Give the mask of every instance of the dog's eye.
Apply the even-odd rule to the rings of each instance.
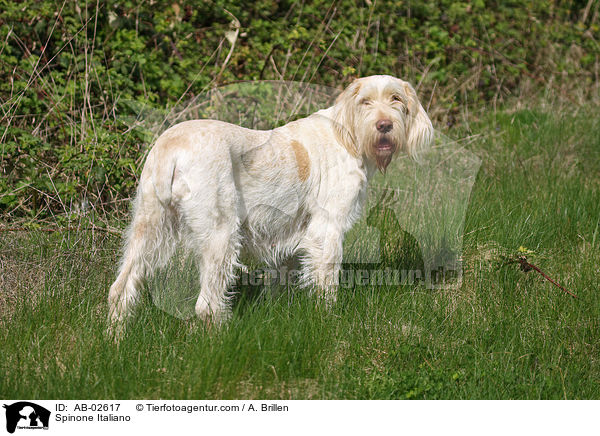
[[[392,101],[394,102],[398,102],[403,103],[403,101],[401,97],[397,95],[393,95],[392,97]]]
[[[371,101],[367,98],[362,98],[359,102],[360,105],[370,105],[371,103]]]

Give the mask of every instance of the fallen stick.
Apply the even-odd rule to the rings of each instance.
[[[532,269],[536,271],[546,279],[563,291],[574,298],[578,298],[576,295],[566,289],[551,278],[542,271],[536,266],[530,263],[525,256],[520,256],[515,260],[513,260],[513,263],[516,262],[520,263],[522,271],[526,272]]]

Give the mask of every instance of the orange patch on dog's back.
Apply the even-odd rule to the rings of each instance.
[[[310,173],[310,162],[307,150],[305,148],[300,142],[294,140],[290,143],[294,152],[297,165],[298,175],[300,181],[304,182],[308,177]]]

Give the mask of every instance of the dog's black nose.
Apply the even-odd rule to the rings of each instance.
[[[390,131],[392,129],[393,125],[392,121],[387,119],[385,119],[377,121],[376,126],[377,130],[382,133],[386,133]]]

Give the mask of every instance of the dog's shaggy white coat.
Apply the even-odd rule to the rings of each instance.
[[[133,307],[144,279],[168,262],[178,243],[182,242],[197,256],[201,286],[195,308],[197,316],[215,322],[226,318],[229,313],[227,291],[236,276],[242,250],[274,264],[297,253],[302,267],[302,280],[330,303],[335,301],[344,235],[359,217],[366,196],[367,182],[377,169],[384,171],[399,149],[414,156],[430,144],[433,134],[432,124],[409,83],[393,77],[381,75],[357,79],[341,93],[333,106],[273,130],[257,131],[214,120],[187,121],[171,127],[161,135],[148,155],[140,180],[119,274],[109,293],[111,326],[120,328]]]

